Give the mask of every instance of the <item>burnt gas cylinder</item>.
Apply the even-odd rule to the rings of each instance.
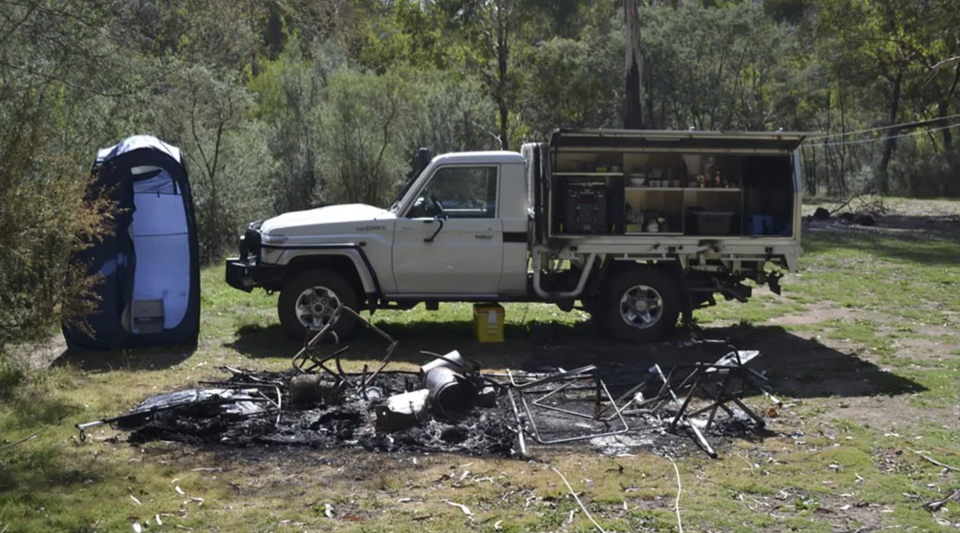
[[[292,404],[299,406],[305,406],[322,402],[322,398],[320,386],[321,382],[321,376],[314,374],[301,374],[292,378],[288,386],[289,396]]]
[[[433,412],[439,416],[449,419],[456,419],[472,409],[476,403],[477,391],[473,383],[462,375],[447,367],[437,367],[425,374],[424,381],[424,386],[429,391],[428,400]]]
[[[464,360],[458,351],[454,350],[444,355],[443,358],[437,358],[421,367],[421,375],[424,376],[436,368],[448,368],[460,373],[464,366]]]
[[[289,398],[292,404],[298,407],[306,407],[321,403],[327,406],[338,405],[341,401],[341,389],[336,382],[330,381],[317,374],[301,374],[292,378],[288,387]]]

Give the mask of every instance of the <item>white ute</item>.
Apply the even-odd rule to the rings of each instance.
[[[303,340],[306,331],[324,327],[342,304],[357,310],[408,309],[421,302],[435,310],[440,302],[548,302],[568,311],[580,303],[611,335],[626,341],[659,340],[680,318],[691,319],[693,310],[715,304],[715,294],[745,302],[752,294],[748,279],[779,292],[780,270],[795,271],[800,252],[801,179],[797,151],[805,133],[734,133],[687,131],[557,130],[548,143],[524,144],[521,153],[502,151],[455,153],[434,157],[386,209],[360,204],[331,206],[289,213],[249,225],[240,242],[240,258],[227,259],[226,276],[229,285],[248,292],[256,287],[279,292],[278,311],[281,324],[292,337]],[[333,328],[342,339],[356,324],[345,314]]]

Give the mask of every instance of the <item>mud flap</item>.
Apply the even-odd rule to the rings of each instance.
[[[659,263],[658,266],[675,280],[680,299],[681,324],[685,325],[689,325],[693,323],[693,305],[688,285],[681,265],[679,261],[673,261],[668,263]]]
[[[772,292],[780,297],[782,289],[780,283],[780,279],[784,276],[779,272],[773,272],[768,275],[768,285],[771,291]]]

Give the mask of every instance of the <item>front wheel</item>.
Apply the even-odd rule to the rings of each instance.
[[[649,267],[635,267],[618,271],[609,279],[601,293],[600,310],[601,325],[613,336],[620,340],[630,342],[647,342],[659,340],[676,325],[680,311],[680,302],[679,291],[673,279],[662,271]]]
[[[356,289],[341,275],[333,271],[319,269],[303,272],[297,275],[284,286],[278,300],[278,314],[282,326],[290,337],[299,341],[303,341],[308,331],[318,332],[331,321],[341,306],[346,306],[359,312],[359,299]],[[356,320],[351,314],[341,313],[339,319],[332,330],[340,340],[345,340],[355,326]]]

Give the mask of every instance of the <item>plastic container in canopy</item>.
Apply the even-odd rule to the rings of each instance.
[[[696,233],[702,235],[728,235],[732,233],[733,221],[734,213],[722,211],[707,211],[689,210],[690,213],[694,215],[696,223]]]

